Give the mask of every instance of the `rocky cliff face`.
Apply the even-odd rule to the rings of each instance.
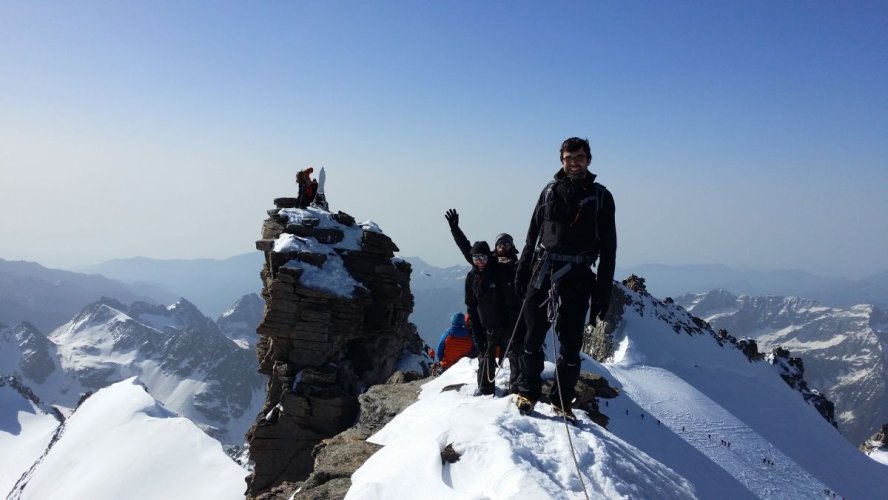
[[[817,389],[809,388],[804,376],[805,372],[804,363],[800,357],[791,357],[788,349],[777,347],[764,357],[770,364],[778,368],[780,376],[789,385],[800,392],[808,403],[813,405],[824,418],[834,426],[839,427],[835,418],[835,405]],[[750,345],[756,345],[755,340],[749,340]]]
[[[757,342],[760,351],[769,352],[778,347],[788,349],[804,359],[805,376],[811,385],[818,388],[835,403],[838,426],[843,435],[855,445],[868,437],[888,419],[888,358],[885,354],[888,347],[888,314],[873,305],[859,305],[848,308],[826,307],[813,300],[796,297],[768,296],[737,296],[723,290],[714,290],[704,294],[682,296],[675,299],[695,315],[705,319],[715,328],[729,330],[733,335],[749,337]]]
[[[256,350],[260,372],[268,376],[266,401],[255,425],[248,434],[254,473],[248,481],[248,497],[258,497],[277,485],[302,481],[313,471],[312,448],[323,439],[336,435],[353,424],[359,412],[358,396],[371,386],[385,382],[395,369],[405,349],[419,354],[422,345],[415,328],[407,319],[414,306],[409,284],[411,264],[393,256],[397,246],[372,222],[358,223],[348,214],[331,212],[321,207],[296,208],[295,199],[277,199],[262,228],[262,239],[257,242],[257,248],[265,253],[265,263],[261,273],[265,311],[257,331],[259,335]]]
[[[24,322],[10,328],[0,324],[0,358],[2,362],[4,374],[18,376],[27,381],[42,383],[57,369],[57,364],[54,358],[55,346],[30,323]]]

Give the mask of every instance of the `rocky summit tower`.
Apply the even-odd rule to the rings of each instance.
[[[374,384],[384,383],[398,367],[398,360],[420,351],[422,343],[408,317],[413,308],[413,297],[409,287],[411,264],[393,255],[399,248],[372,222],[356,223],[354,218],[342,212],[332,213],[323,205],[305,206],[296,198],[278,198],[262,226],[262,237],[255,246],[266,254],[261,274],[265,304],[264,316],[256,331],[259,337],[256,350],[260,372],[268,376],[266,403],[247,436],[255,468],[248,480],[247,498],[256,498],[277,485],[304,480],[312,470],[311,450],[317,443],[353,425],[359,410],[357,396]]]

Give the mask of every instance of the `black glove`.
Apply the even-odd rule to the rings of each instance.
[[[515,293],[519,299],[523,300],[526,296],[529,278],[528,274],[519,268],[516,273],[513,284],[514,289]]]
[[[484,349],[486,345],[486,336],[484,331],[479,329],[474,328],[474,324],[471,331],[474,348],[478,353],[479,355],[484,353]]]
[[[527,291],[527,284],[525,279],[521,278],[516,278],[513,285],[516,296],[523,301],[526,295]]]
[[[454,209],[448,209],[445,213],[445,218],[452,229],[458,227],[459,221],[459,216],[458,212]]]
[[[612,283],[596,283],[593,287],[591,295],[591,309],[596,315],[598,319],[603,321],[609,308],[612,288]]]

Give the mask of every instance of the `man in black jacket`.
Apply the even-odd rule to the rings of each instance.
[[[509,328],[514,325],[518,315],[517,302],[511,299],[514,293],[512,268],[495,260],[487,243],[482,241],[475,243],[470,250],[473,267],[466,276],[465,287],[465,301],[470,320],[473,339],[479,351],[478,394],[494,394],[494,379],[496,364],[495,359],[498,346],[503,352],[511,332]]]
[[[605,187],[595,182],[595,175],[587,171],[592,159],[588,140],[573,137],[564,141],[560,150],[561,168],[541,193],[530,222],[525,245],[518,263],[515,282],[517,294],[524,297],[523,314],[527,329],[522,348],[516,405],[523,414],[529,413],[540,397],[544,356],[542,345],[553,320],[560,347],[556,368],[556,379],[551,398],[554,407],[571,417],[570,405],[575,395],[574,388],[580,372],[580,352],[585,319],[591,303],[592,318],[603,318],[609,305],[615,267],[616,244],[615,207],[613,196]],[[590,269],[598,258],[597,274]]]
[[[502,276],[501,280],[507,280],[506,298],[509,315],[503,338],[499,339],[500,357],[499,362],[504,357],[509,360],[510,373],[508,393],[514,393],[518,391],[517,382],[519,374],[519,352],[525,333],[525,324],[519,313],[522,299],[515,292],[513,281],[517,267],[518,253],[514,246],[512,236],[503,232],[496,237],[494,253],[498,267],[507,268],[496,273]],[[445,214],[454,241],[469,264],[475,266],[472,257],[472,246],[459,226],[459,213],[454,209],[448,209]]]

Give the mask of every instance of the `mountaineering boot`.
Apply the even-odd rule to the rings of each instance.
[[[570,407],[562,408],[556,404],[553,403],[552,406],[555,414],[562,417],[569,423],[573,425],[577,425],[577,418]]]
[[[521,415],[528,415],[532,412],[536,402],[532,400],[521,394],[517,394],[515,400],[518,410]]]

